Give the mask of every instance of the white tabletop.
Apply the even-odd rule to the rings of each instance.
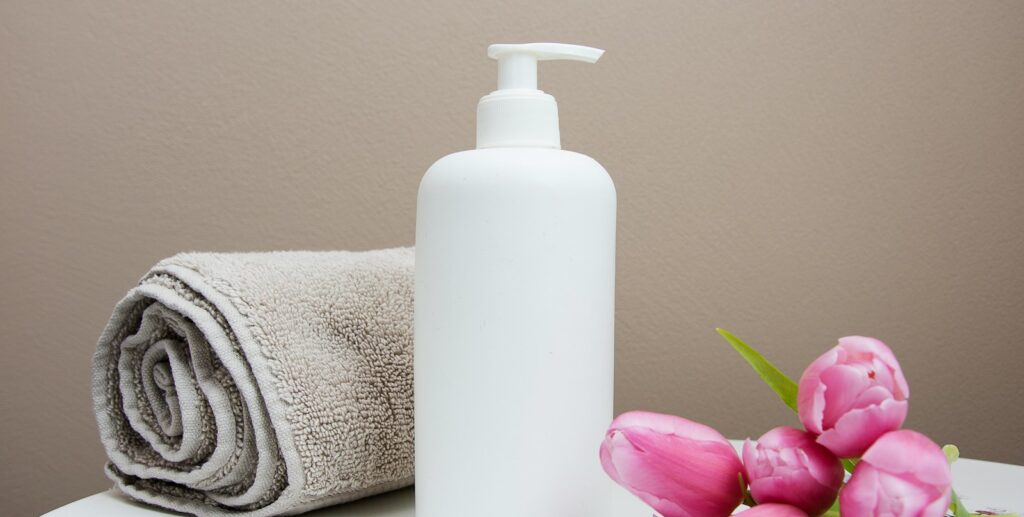
[[[972,511],[987,510],[1024,514],[1024,467],[962,458],[953,465],[954,486],[966,506]],[[71,503],[46,514],[45,517],[81,517],[92,516],[121,517],[152,517],[162,515],[181,515],[131,501],[113,489]],[[351,503],[322,509],[306,514],[311,517],[414,517],[414,492],[413,487],[401,490]],[[617,489],[613,514],[620,517],[650,517],[653,512],[623,489]]]

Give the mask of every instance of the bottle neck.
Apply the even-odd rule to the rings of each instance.
[[[504,147],[535,147],[561,149],[557,104],[554,97],[539,90],[527,89],[506,89],[496,91],[481,98],[477,110],[477,149]]]

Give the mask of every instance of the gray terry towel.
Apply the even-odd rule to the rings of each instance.
[[[158,262],[118,305],[100,339],[94,359],[93,398],[102,441],[109,459],[106,471],[118,488],[133,498],[179,511],[201,515],[272,515],[297,513],[402,487],[412,483],[414,449],[412,360],[413,254],[412,248],[363,252],[187,253]]]

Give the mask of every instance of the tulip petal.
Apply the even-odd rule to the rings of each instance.
[[[716,447],[721,444],[695,441],[672,436],[673,444],[670,448],[656,442],[664,440],[654,435],[634,432],[628,439],[635,448],[615,447],[611,454],[612,461],[621,479],[627,481],[625,487],[667,517],[690,514],[681,512],[685,508],[696,516],[727,516],[738,505],[742,498],[738,477],[742,467],[731,446]],[[670,509],[665,503],[671,503]]]
[[[661,434],[684,437],[695,440],[718,441],[724,441],[728,443],[727,439],[717,431],[711,427],[676,416],[643,411],[631,411],[622,414],[613,420],[610,429],[618,430],[633,427],[649,429]]]
[[[895,399],[892,392],[882,385],[875,385],[868,388],[858,395],[851,408],[852,409],[860,409],[874,405],[879,405],[887,399]]]
[[[921,481],[932,484],[952,484],[951,473],[941,448],[925,435],[912,430],[902,430],[880,437],[862,458],[879,469],[896,474],[911,473]]]
[[[872,362],[872,368],[875,374],[875,379],[878,384],[885,387],[886,390],[893,394],[893,398],[900,400],[906,398],[896,379],[895,372],[892,368],[877,357]]]
[[[909,388],[898,361],[895,355],[889,347],[883,342],[877,339],[863,336],[848,336],[839,339],[839,345],[857,353],[870,354],[877,358],[887,365],[893,374],[896,385],[899,391],[897,399],[905,399],[910,397]]]
[[[624,482],[619,474],[612,457],[612,451],[614,447],[624,445],[620,442],[629,442],[620,434],[616,432],[610,434],[602,444],[600,450],[600,458],[603,469],[612,480],[621,485]]]
[[[929,506],[938,494],[931,486],[923,485],[911,476],[901,476],[879,470],[878,476],[880,495],[876,512],[881,515],[885,515],[913,517],[923,517],[920,512]],[[940,513],[931,517],[941,517],[945,512]]]
[[[794,470],[777,476],[765,477],[756,480],[750,483],[750,492],[755,501],[759,503],[779,503],[799,507],[813,515],[819,515],[828,509],[833,503],[838,493],[838,488],[831,489],[822,486],[805,470]]]
[[[839,496],[840,502],[840,513],[845,517],[870,517],[876,515],[875,511],[878,505],[879,489],[878,472],[869,463],[860,462],[855,469],[853,476],[842,489]]]
[[[693,504],[686,504],[687,508],[705,508],[706,516],[718,513],[720,508],[727,506],[726,510],[731,511],[743,499],[738,479],[742,466],[734,450],[726,443],[698,441],[673,436],[667,439],[662,435],[635,432],[625,431],[633,445],[645,452],[642,463],[634,464],[640,469],[622,473],[624,477],[643,490],[657,494],[670,495],[673,500],[688,500]]]
[[[749,483],[752,478],[758,474],[755,469],[757,468],[756,443],[747,438],[744,443],[741,453],[741,458],[743,466],[743,471],[744,479]]]
[[[860,394],[868,390],[874,383],[869,374],[869,370],[862,362],[852,364],[839,364],[825,370],[820,377],[822,383],[826,386],[825,397],[825,405],[822,422],[822,427],[826,429],[833,427],[840,418],[849,411],[856,408],[854,404]]]
[[[850,480],[840,493],[840,509],[844,517],[904,517],[943,517],[951,499],[951,475],[943,453],[937,445],[925,436],[910,430],[901,430],[888,433],[878,439],[864,455],[858,464]]]
[[[619,416],[612,424],[601,447],[601,464],[610,477],[666,517],[727,517],[742,499],[741,475],[742,465],[734,449],[721,434],[707,426],[678,417],[644,412],[632,412]]]
[[[889,399],[878,405],[849,411],[838,420],[833,428],[825,431],[816,440],[837,456],[844,458],[858,457],[873,444],[877,438],[886,433],[898,429],[903,423],[906,417],[908,409],[908,402]]]
[[[811,363],[803,373],[798,384],[798,416],[806,429],[816,434],[823,432],[822,423],[825,406],[825,387],[820,378],[822,372],[836,364],[839,356],[838,347],[834,347]]]
[[[755,442],[748,440],[744,443],[743,456],[745,473],[751,496],[759,503],[777,503],[795,506],[812,515],[819,515],[828,509],[834,501],[845,475],[838,459],[824,447],[816,442],[813,434],[789,427],[778,427],[766,433]]]

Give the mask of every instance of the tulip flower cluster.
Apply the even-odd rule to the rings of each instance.
[[[933,441],[918,432],[900,429],[908,412],[909,389],[896,357],[886,345],[877,339],[856,336],[839,339],[839,344],[812,362],[798,381],[795,405],[804,428],[778,427],[767,432],[756,441],[746,440],[741,457],[722,435],[710,427],[676,416],[636,411],[621,415],[612,422],[600,450],[601,464],[610,477],[665,517],[727,517],[744,501],[753,507],[740,513],[747,517],[816,517],[831,510],[838,498],[838,510],[843,517],[943,517],[950,504],[952,476],[944,453]],[[857,462],[845,486],[843,458]]]

